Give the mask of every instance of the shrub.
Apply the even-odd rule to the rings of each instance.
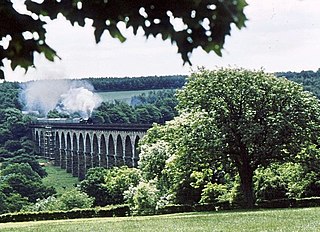
[[[106,169],[96,168],[93,171],[89,170],[88,174],[85,179],[85,180],[81,182],[81,189],[86,192],[90,196],[95,198],[95,203],[101,205],[120,204],[124,204],[124,192],[129,189],[130,186],[137,186],[141,178],[141,171],[135,168],[129,168],[124,166],[122,167],[115,167],[110,169]]]
[[[279,164],[276,163],[267,168],[259,168],[255,173],[254,181],[255,186],[256,196],[258,200],[268,200],[286,198],[300,198],[308,185],[308,181],[305,177],[303,168],[300,164],[288,162],[289,163]]]
[[[44,211],[51,211],[58,210],[61,208],[58,204],[58,200],[57,198],[53,196],[49,196],[48,198],[44,199],[38,199],[36,203],[35,204],[23,207],[22,211],[28,212],[29,211],[35,212]]]
[[[79,191],[75,189],[71,190],[66,192],[58,198],[58,205],[60,208],[58,209],[65,210],[69,210],[77,208],[88,208],[92,206],[94,199],[90,197],[85,193]]]
[[[66,210],[78,209],[89,208],[93,205],[93,201],[94,199],[90,197],[85,193],[81,192],[76,189],[72,189],[72,190],[66,192],[59,197],[51,196],[45,199],[38,199],[36,203],[32,205],[24,207],[22,211],[38,211],[36,212],[45,211]]]
[[[158,199],[159,199],[158,195],[158,191],[154,184],[149,182],[147,183],[143,182],[139,182],[138,186],[129,188],[129,190],[125,191],[125,198],[134,211],[139,215],[154,214],[156,209]]]
[[[228,191],[227,186],[222,184],[213,183],[209,182],[211,183],[207,183],[202,191],[200,203],[216,203],[221,201],[223,196],[225,196],[226,195]]]

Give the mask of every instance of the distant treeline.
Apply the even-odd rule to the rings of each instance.
[[[127,77],[117,78],[113,77],[97,78],[90,78],[82,79],[91,83],[94,87],[96,91],[119,91],[142,90],[167,89],[178,89],[182,87],[186,82],[187,76],[183,75],[175,75],[171,76],[158,76],[136,77]],[[316,95],[320,100],[320,69],[317,71],[285,72],[278,72],[274,74],[279,77],[284,77],[292,81],[299,83],[303,85],[305,90],[309,91]]]
[[[320,70],[319,68],[316,72],[312,71],[291,72],[279,72],[274,74],[279,77],[284,77],[292,81],[299,83],[303,85],[305,90],[311,92],[320,99]]]
[[[96,91],[119,91],[142,90],[166,89],[174,89],[181,88],[185,84],[186,80],[186,76],[182,75],[176,75],[172,76],[158,76],[136,77],[130,77],[116,78],[112,77],[106,78],[90,78],[84,79],[92,84]]]

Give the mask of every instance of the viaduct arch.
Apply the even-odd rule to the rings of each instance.
[[[121,166],[125,165],[129,167],[136,167],[139,159],[139,155],[137,149],[139,140],[144,136],[151,125],[133,124],[112,124],[101,125],[72,123],[34,123],[29,126],[32,128],[33,138],[35,142],[37,152],[46,158],[53,160],[55,165],[59,166],[80,179],[84,179],[87,170],[92,167],[103,167],[110,168],[114,166]]]

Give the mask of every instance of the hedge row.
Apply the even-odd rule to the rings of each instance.
[[[157,214],[167,214],[176,213],[191,212],[210,211],[225,210],[239,208],[239,207],[230,205],[229,202],[220,202],[222,203],[214,204],[189,205],[168,205],[164,207],[157,210]],[[315,207],[320,207],[320,197],[310,197],[312,198],[292,199],[277,199],[268,201],[264,201],[257,204],[257,208],[292,208]]]
[[[294,208],[313,207],[320,207],[320,197],[310,197],[312,198],[293,199],[278,199],[267,201],[265,201],[258,203],[258,207],[263,208]]]
[[[169,214],[174,213],[193,212],[212,211],[223,210],[230,209],[230,206],[229,202],[220,202],[222,203],[212,204],[207,204],[187,205],[168,205],[164,207],[157,210],[157,214]]]
[[[0,215],[0,223],[9,222],[35,221],[44,220],[70,219],[81,218],[105,217],[112,217],[116,216],[120,217],[125,216],[130,216],[130,208],[126,205],[117,205],[119,206],[114,206],[99,208],[79,209],[75,209],[67,211],[53,211],[31,212],[25,212],[11,213]]]

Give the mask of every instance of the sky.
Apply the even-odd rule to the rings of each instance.
[[[175,45],[172,45],[170,41],[164,41],[160,38],[151,37],[147,39],[140,33],[135,37],[130,29],[123,32],[127,38],[126,42],[122,43],[108,35],[108,32],[104,32],[100,43],[96,45],[92,28],[89,21],[85,27],[73,26],[61,16],[56,20],[47,23],[47,43],[56,50],[61,60],[57,59],[53,62],[47,61],[43,55],[35,55],[35,61],[36,69],[30,69],[26,74],[24,69],[17,68],[12,72],[9,62],[5,62],[5,76],[8,81],[25,81],[37,79],[53,79],[99,77],[124,77],[174,75],[187,75],[201,66],[211,69],[215,69],[219,67],[241,67],[249,69],[263,69],[267,72],[317,70],[320,66],[318,62],[320,51],[320,17],[319,10],[320,0],[247,0],[248,5],[245,9],[245,13],[248,19],[246,27],[240,30],[233,25],[231,33],[227,38],[222,52],[223,56],[219,57],[213,52],[207,53],[199,48],[195,50],[191,56],[192,66],[184,65]],[[19,3],[24,0],[14,0]]]

